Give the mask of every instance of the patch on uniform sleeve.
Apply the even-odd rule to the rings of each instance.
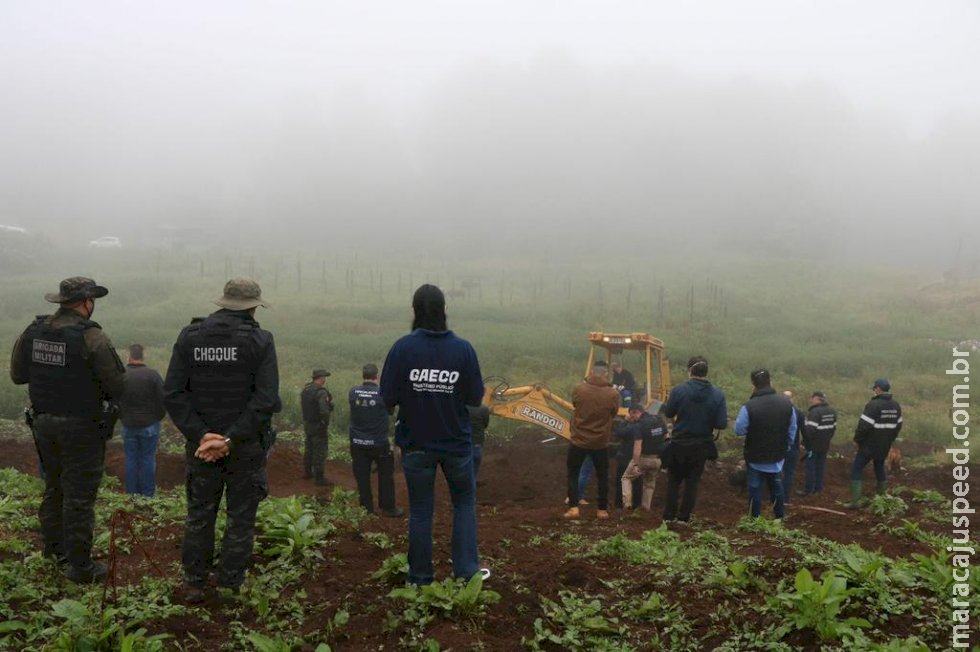
[[[66,342],[53,342],[42,340],[34,339],[32,349],[32,362],[47,365],[64,367],[66,364]]]

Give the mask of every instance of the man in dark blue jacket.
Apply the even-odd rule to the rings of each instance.
[[[377,464],[379,505],[382,515],[390,517],[400,517],[405,512],[396,508],[393,476],[394,460],[389,441],[389,414],[380,396],[378,382],[378,368],[374,363],[367,363],[362,369],[362,384],[351,388],[349,392],[350,417],[349,430],[352,467],[358,489],[360,503],[369,513],[373,513],[373,500],[371,484],[371,470],[373,464]]]
[[[714,444],[713,430],[727,428],[727,408],[724,394],[707,380],[708,362],[704,357],[696,356],[689,359],[687,365],[690,380],[672,389],[664,410],[664,415],[669,419],[675,419],[670,442],[661,456],[663,466],[668,469],[668,483],[664,516],[665,521],[679,520],[682,524],[688,522],[695,505],[699,483],[706,460],[717,458],[717,450]],[[678,501],[681,483],[685,485],[683,499],[678,513]]]
[[[467,579],[480,572],[476,533],[475,484],[470,420],[466,407],[479,405],[483,395],[483,383],[477,356],[472,346],[447,328],[445,299],[441,289],[427,283],[415,291],[412,304],[414,313],[411,333],[399,339],[388,352],[381,375],[381,397],[389,410],[399,409],[395,441],[402,451],[402,464],[409,495],[409,582],[419,585],[431,584],[434,577],[432,558],[432,520],[434,504],[434,484],[437,467],[442,467],[453,505],[452,563],[454,576]]]

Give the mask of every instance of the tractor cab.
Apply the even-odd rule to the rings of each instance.
[[[610,379],[616,384],[613,374],[615,365],[621,365],[623,371],[632,376],[636,382],[632,392],[623,392],[624,406],[620,411],[625,416],[628,401],[639,401],[649,412],[656,412],[662,403],[666,401],[670,386],[669,363],[662,340],[643,333],[623,333],[589,332],[588,339],[591,344],[585,370],[586,376],[597,360],[604,360],[611,366]]]

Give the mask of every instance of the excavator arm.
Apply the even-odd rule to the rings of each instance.
[[[570,439],[570,419],[574,409],[571,402],[555,394],[540,384],[512,387],[501,377],[485,378],[485,392],[483,401],[493,415],[524,422],[541,427],[556,435]],[[609,360],[622,357],[625,350],[641,354],[643,369],[640,378],[644,381],[634,396],[648,411],[655,412],[661,403],[666,401],[670,388],[670,371],[663,341],[644,333],[625,333],[589,332],[588,337],[590,348],[585,368],[586,376],[598,359]],[[627,408],[620,407],[619,417],[627,417]]]
[[[505,381],[498,379],[498,384],[491,388],[487,378],[484,401],[493,415],[526,422],[543,428],[566,439],[570,438],[570,425],[569,416],[574,409],[571,403],[539,384],[516,387],[509,387]]]

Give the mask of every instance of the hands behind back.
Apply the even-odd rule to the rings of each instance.
[[[223,435],[216,433],[208,432],[202,437],[201,442],[195,453],[196,458],[209,462],[214,462],[228,455],[231,450]]]

